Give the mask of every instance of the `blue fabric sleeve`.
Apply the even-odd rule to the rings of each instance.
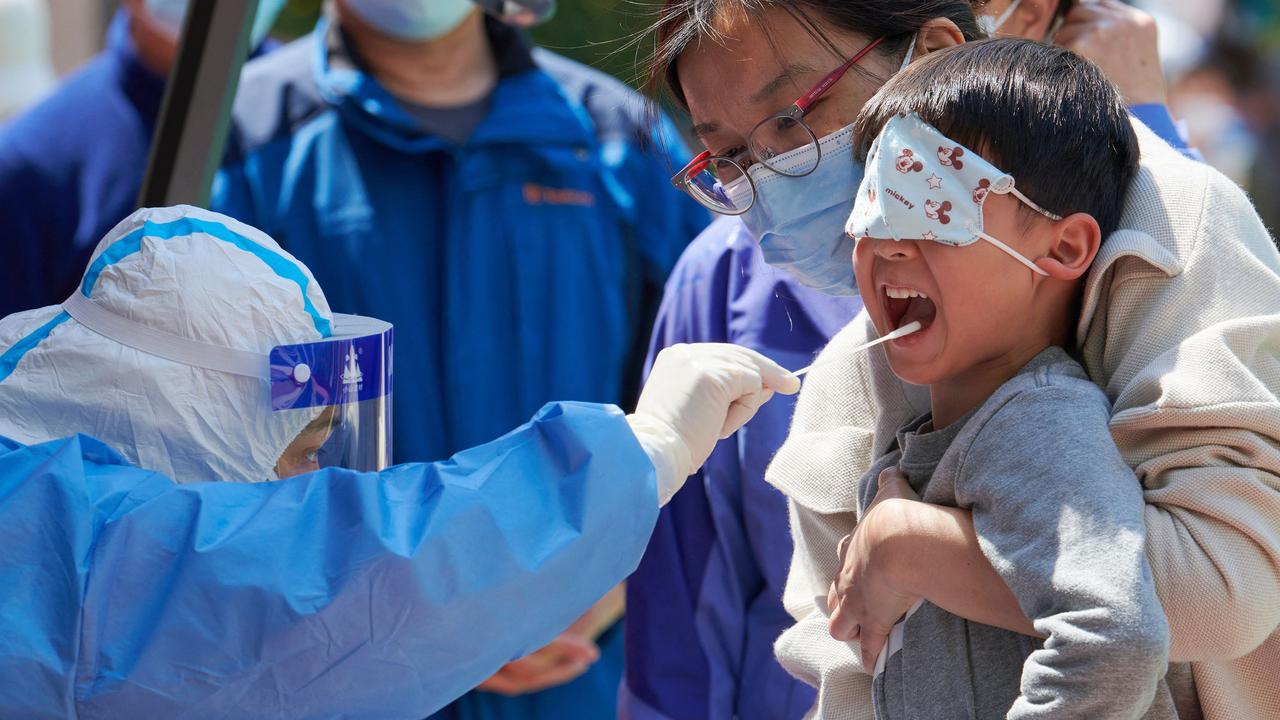
[[[1204,161],[1202,154],[1196,149],[1189,147],[1187,140],[1179,129],[1166,105],[1158,103],[1131,105],[1129,112],[1155,134],[1171,146],[1190,158],[1200,162]]]
[[[610,406],[556,402],[511,434],[438,463],[400,465],[376,474],[331,469],[274,483],[175,485],[162,476],[131,468],[94,439],[81,436],[27,448],[6,444],[0,450],[0,585],[9,588],[0,598],[0,715],[7,717],[390,717],[421,718],[481,682],[506,662],[544,645],[635,568],[658,515],[653,470],[619,410]]]

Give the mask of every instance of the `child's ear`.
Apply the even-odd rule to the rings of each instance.
[[[1093,217],[1086,213],[1076,213],[1053,223],[1053,241],[1045,254],[1036,260],[1036,264],[1051,277],[1065,281],[1074,281],[1087,273],[1100,247],[1102,239],[1099,225]]]

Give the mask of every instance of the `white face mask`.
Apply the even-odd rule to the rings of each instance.
[[[477,6],[470,0],[346,0],[346,6],[370,26],[387,35],[404,40],[429,40],[443,36],[456,29]]]

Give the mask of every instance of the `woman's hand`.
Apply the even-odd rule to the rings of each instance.
[[[582,675],[599,657],[599,649],[592,641],[567,633],[553,640],[550,644],[527,656],[504,665],[498,672],[478,686],[479,690],[510,696],[524,695],[564,684]]]
[[[507,664],[493,676],[480,685],[477,689],[509,696],[523,695],[568,683],[585,673],[601,656],[595,640],[622,618],[625,607],[625,586],[620,584],[614,588],[547,646],[525,657]]]
[[[917,601],[918,596],[903,590],[894,582],[892,554],[888,551],[889,542],[903,526],[904,504],[919,504],[919,498],[898,468],[888,468],[881,473],[877,495],[852,534],[842,541],[839,548],[841,568],[828,593],[828,607],[831,612],[829,630],[833,638],[843,641],[860,640],[863,666],[867,672],[871,672],[893,626]]]
[[[1166,85],[1158,53],[1156,23],[1150,15],[1116,0],[1097,0],[1078,4],[1066,15],[1064,24],[1054,37],[1055,42],[1095,63],[1118,88],[1128,105],[1167,104]]]

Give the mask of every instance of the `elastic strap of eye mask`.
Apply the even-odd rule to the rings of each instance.
[[[1059,221],[1063,219],[1060,215],[1047,211],[1022,193],[1014,186],[1008,191],[1021,201],[1042,215],[1054,221]]]
[[[1030,260],[1006,244],[987,234],[978,232],[978,236],[1000,249],[1036,273],[1046,277],[1048,273],[1036,265]]]

